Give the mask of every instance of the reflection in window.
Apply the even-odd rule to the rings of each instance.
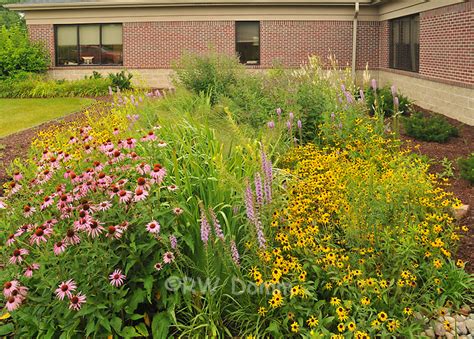
[[[393,68],[415,72],[419,72],[419,15],[399,18],[391,21],[390,61],[390,67]]]
[[[121,65],[123,60],[122,29],[122,24],[85,24],[83,25],[62,25],[56,26],[56,65]]]
[[[260,22],[236,22],[236,51],[240,59],[241,63],[249,65],[260,64]]]

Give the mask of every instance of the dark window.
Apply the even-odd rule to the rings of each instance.
[[[404,17],[392,20],[391,23],[390,46],[390,67],[392,68],[415,72],[419,72],[419,15],[414,15],[412,16]]]
[[[249,65],[256,65],[260,63],[260,22],[251,21],[244,21],[240,22],[236,22],[236,51],[240,59],[241,63]]]
[[[56,26],[56,65],[60,66],[77,65],[121,65],[123,60],[122,45],[122,24],[84,24],[82,25],[60,25]]]

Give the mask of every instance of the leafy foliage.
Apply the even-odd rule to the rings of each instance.
[[[469,181],[473,184],[474,184],[474,153],[469,156],[468,157],[459,159],[458,163],[460,167],[461,177]]]
[[[122,90],[127,90],[132,88],[131,78],[132,79],[134,74],[130,73],[126,73],[123,69],[121,72],[115,73],[109,73],[109,79],[111,80],[113,89],[114,88],[118,88]]]
[[[375,92],[372,87],[368,87],[365,92],[365,96],[368,108],[370,109],[370,112],[373,116],[375,113],[375,109],[379,109],[384,115],[384,117],[390,117],[394,115],[394,97],[390,86],[383,86],[385,87],[377,88]],[[396,96],[398,97],[399,103],[398,111],[404,114],[410,113],[411,108],[411,103],[409,99],[405,96],[397,92]]]
[[[443,143],[448,141],[452,137],[458,136],[458,129],[452,125],[444,118],[438,115],[434,116],[425,116],[419,112],[403,120],[406,134],[418,140]]]
[[[6,26],[0,27],[0,79],[10,78],[30,72],[39,73],[46,71],[49,64],[49,57],[43,46],[40,44],[30,42],[25,28],[19,25],[16,25],[8,28]]]

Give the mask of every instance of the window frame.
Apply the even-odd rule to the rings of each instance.
[[[86,66],[90,67],[97,66],[123,66],[123,23],[117,22],[113,22],[109,23],[94,23],[72,24],[54,24],[54,41],[55,63],[55,67],[81,67]],[[100,54],[100,63],[96,64],[80,64],[80,56],[81,52],[80,45],[80,26],[87,26],[90,25],[99,25],[99,46],[101,50],[103,45],[102,40],[102,29],[103,25],[122,25],[122,63],[102,63],[102,51]],[[76,26],[77,42],[77,65],[59,65],[58,44],[58,28],[66,26]]]
[[[390,25],[389,26],[389,68],[413,73],[419,73],[420,69],[420,13],[395,18],[389,21]],[[416,20],[418,23],[418,52],[415,56],[415,60],[411,60],[411,62],[415,62],[411,69],[400,67],[396,67],[395,62],[395,57],[394,34],[394,23],[398,21],[399,29],[399,36],[400,42],[403,38],[402,33],[402,29],[403,25],[402,23],[404,19],[409,19],[409,29],[410,45],[415,45],[412,41],[412,35],[414,23]]]
[[[239,60],[240,63],[245,66],[260,66],[261,64],[261,21],[257,20],[240,20],[234,22],[235,38],[234,36],[235,44],[235,53],[238,54]],[[259,41],[258,50],[258,62],[254,64],[252,64],[244,63],[240,62],[240,55],[237,46],[238,46],[238,42],[237,37],[238,39],[237,25],[240,23],[258,23],[258,43]]]

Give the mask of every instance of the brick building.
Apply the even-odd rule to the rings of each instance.
[[[359,74],[368,63],[372,76],[382,83],[392,83],[422,106],[474,125],[474,0],[373,0],[345,1],[299,0],[295,1],[275,0],[212,0],[204,1],[182,0],[96,0],[32,0],[33,2],[9,5],[9,8],[24,13],[31,38],[44,43],[51,55],[51,76],[58,78],[81,78],[93,70],[108,72],[124,68],[134,72],[151,86],[168,87],[171,63],[185,51],[204,52],[211,47],[218,52],[240,55],[241,62],[251,69],[267,69],[275,63],[289,67],[297,67],[313,54],[325,57],[333,53],[341,65],[348,65]]]

